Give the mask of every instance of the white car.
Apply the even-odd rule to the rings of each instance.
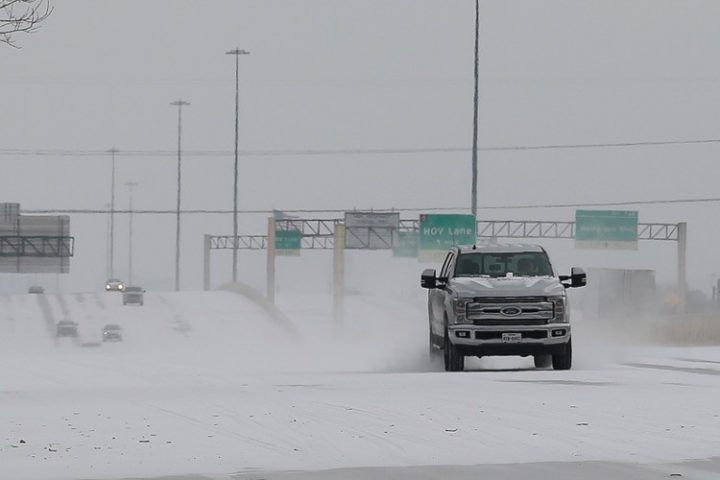
[[[125,290],[125,286],[123,282],[121,280],[117,279],[110,279],[106,282],[105,286],[105,290],[108,291],[119,291],[121,292]]]

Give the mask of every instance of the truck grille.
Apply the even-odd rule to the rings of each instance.
[[[507,298],[477,298],[466,306],[467,318],[476,325],[502,326],[507,325],[545,325],[555,317],[554,304],[543,297],[509,297]]]
[[[548,322],[544,319],[519,319],[473,319],[473,324],[480,326],[517,326],[540,325],[546,325]]]
[[[476,297],[473,299],[473,303],[486,304],[497,304],[520,303],[538,303],[547,301],[546,297],[540,296],[525,296],[523,297]]]

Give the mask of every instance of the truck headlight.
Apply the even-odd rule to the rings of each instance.
[[[567,313],[567,304],[565,296],[558,296],[554,297],[549,297],[548,299],[553,305],[554,316],[553,316],[555,323],[568,323],[569,319]]]
[[[456,319],[456,323],[470,323],[467,318],[467,304],[470,303],[473,299],[465,298],[455,298],[453,301],[453,307]]]

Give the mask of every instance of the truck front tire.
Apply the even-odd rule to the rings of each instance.
[[[551,364],[551,356],[547,354],[542,354],[540,355],[534,355],[534,364],[536,368],[546,368],[550,366]]]
[[[428,347],[429,357],[431,361],[435,360],[439,355],[442,347],[442,343],[439,337],[434,334],[432,326],[432,313],[429,307],[428,310],[428,324],[429,340]]]
[[[432,332],[432,330],[430,326],[429,339],[429,344],[428,348],[430,360],[435,360],[439,355],[440,351],[440,345],[436,336]]]
[[[552,355],[552,365],[554,370],[567,370],[571,369],[572,363],[572,344],[570,339],[565,348],[563,353],[557,354]]]
[[[452,343],[449,336],[450,334],[446,329],[445,336],[443,353],[444,361],[444,367],[446,371],[456,372],[456,371],[464,371],[464,355],[459,354],[458,350]]]

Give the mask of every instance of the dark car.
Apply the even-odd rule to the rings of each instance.
[[[103,327],[102,332],[102,339],[104,342],[109,341],[122,341],[122,330],[120,326],[114,324],[110,324]]]
[[[77,323],[71,320],[62,320],[57,323],[56,328],[56,337],[78,337],[77,327]]]
[[[123,305],[131,304],[135,304],[144,305],[144,296],[145,290],[141,287],[131,286],[124,289],[123,294]]]

